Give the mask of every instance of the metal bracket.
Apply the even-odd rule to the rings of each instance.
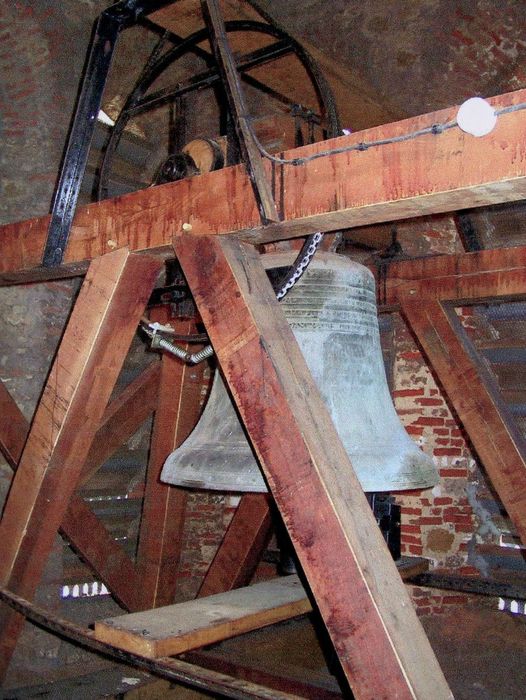
[[[90,146],[108,74],[117,40],[121,30],[134,24],[144,14],[149,14],[174,0],[122,0],[101,13],[96,21],[74,119],[68,138],[59,178],[52,202],[51,217],[42,263],[44,267],[58,266],[62,263],[77,203],[81,183],[85,170]]]

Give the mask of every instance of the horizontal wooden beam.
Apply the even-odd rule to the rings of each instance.
[[[299,237],[316,230],[328,231],[522,199],[526,198],[526,156],[523,146],[523,137],[526,130],[526,109],[500,115],[493,132],[482,138],[472,137],[455,126],[439,134],[429,134],[360,151],[346,151],[315,159],[297,167],[265,164],[267,176],[272,183],[282,222],[262,227],[249,179],[243,166],[236,166],[82,207],[77,211],[64,259],[66,267],[128,245],[131,250],[165,250],[174,235],[190,228],[197,234],[232,234],[255,243]],[[49,216],[0,227],[1,246],[0,277],[4,284],[11,284],[21,276],[27,281],[32,278],[28,270],[40,264],[47,233]],[[455,107],[307,146],[285,153],[286,158],[310,157],[328,149],[345,149],[364,143],[397,138],[435,124],[445,124],[456,117]],[[526,89],[490,99],[496,108],[525,104]],[[36,268],[35,275],[42,279],[42,268]]]
[[[526,295],[526,246],[518,247],[486,250],[477,252],[452,255],[431,256],[412,260],[394,262],[389,265],[385,279],[382,283],[385,304],[397,305],[403,300],[432,300],[468,302],[493,298],[513,297]]]
[[[310,612],[312,608],[309,598],[297,575],[276,578],[241,588],[209,595],[198,599],[110,618],[95,623],[95,634],[98,639],[129,651],[153,658],[178,654],[229,638]],[[429,563],[427,559],[402,557],[396,565],[403,580],[428,571]]]

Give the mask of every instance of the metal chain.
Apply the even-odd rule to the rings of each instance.
[[[324,236],[320,231],[308,238],[308,246],[303,256],[300,255],[293,265],[283,283],[281,283],[276,294],[278,301],[285,297],[287,294],[302,276],[310,263],[320,244]]]

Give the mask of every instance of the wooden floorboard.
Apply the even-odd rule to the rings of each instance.
[[[95,633],[98,639],[129,651],[154,658],[178,654],[309,612],[311,607],[304,590],[297,576],[288,576],[232,591],[143,612],[126,615],[96,622]]]

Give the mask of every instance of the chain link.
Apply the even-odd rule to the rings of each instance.
[[[285,281],[276,293],[276,297],[278,301],[285,297],[286,295],[303,275],[319,246],[323,237],[322,232],[318,232],[313,234],[310,241],[305,255],[294,263]]]

